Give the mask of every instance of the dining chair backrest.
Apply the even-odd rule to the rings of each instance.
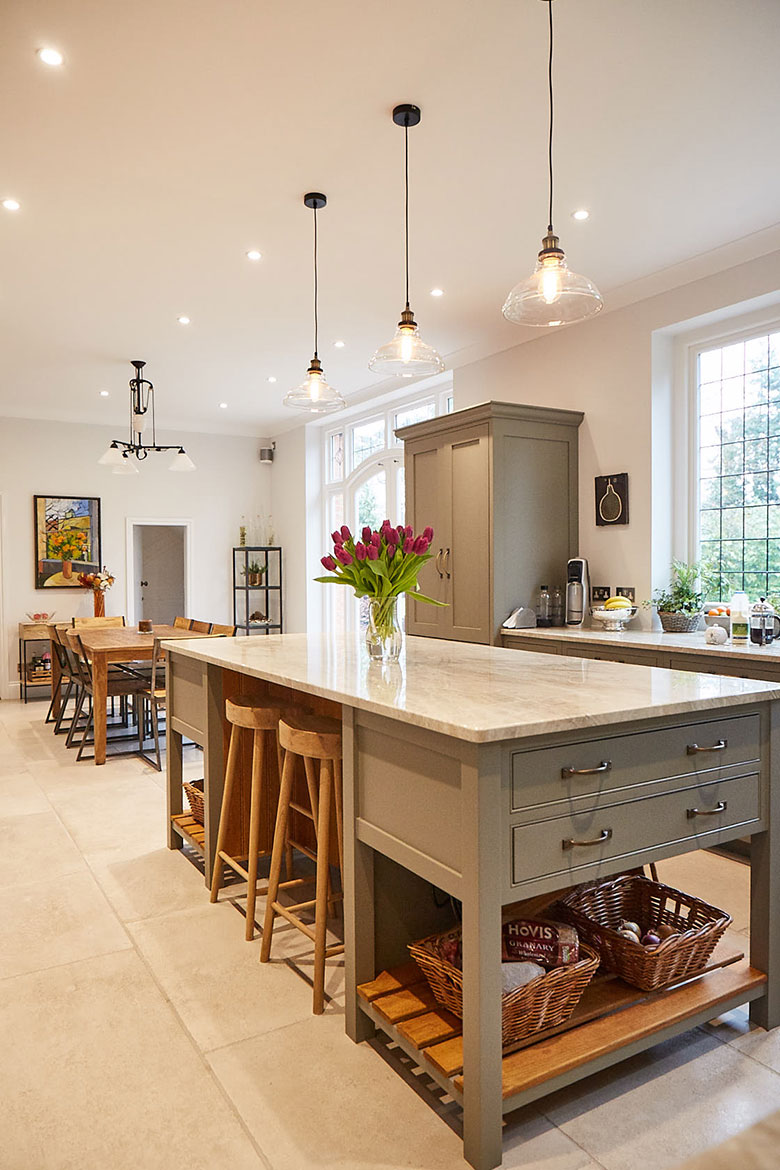
[[[82,642],[81,637],[77,636],[76,640],[78,645],[78,653],[71,651],[69,657],[69,662],[72,658],[74,668],[78,679],[81,685],[91,691],[91,687],[92,679],[87,654]]]
[[[124,616],[113,616],[109,617],[73,617],[72,622],[73,628],[109,628],[124,627],[126,624]]]
[[[67,653],[67,648],[65,638],[60,630],[55,626],[51,627],[52,633],[51,641],[61,672],[66,673],[71,673]]]
[[[233,625],[228,625],[212,624],[210,633],[214,635],[233,637],[231,636],[235,636],[237,627]]]
[[[165,690],[165,653],[161,648],[161,640],[155,636],[154,641],[150,687],[153,696],[157,690]]]
[[[191,619],[177,615],[174,619],[173,624],[174,628],[185,629],[189,630],[191,626]]]
[[[206,633],[210,633],[212,629],[211,623],[202,621],[191,620],[189,628],[192,632]]]

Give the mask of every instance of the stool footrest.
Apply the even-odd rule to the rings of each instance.
[[[291,837],[287,839],[290,846],[307,857],[314,862],[318,861],[316,852],[310,847],[300,843]]]
[[[310,808],[305,807],[290,799],[289,807],[304,816],[315,824],[315,819]]]
[[[244,878],[245,881],[249,881],[249,876],[248,871],[239,861],[223,851],[219,851],[218,855],[222,861],[237,873]],[[260,852],[257,857],[263,857],[268,856],[268,852]],[[265,893],[267,890],[259,890],[260,893]]]
[[[334,944],[334,945],[326,948],[325,955],[326,958],[332,957],[344,953],[345,949],[345,944]]]
[[[305,934],[312,942],[316,942],[316,938],[314,929],[300,919],[291,909],[275,902],[272,905],[275,912],[283,917],[299,930]],[[300,908],[310,907],[314,905],[314,901],[308,903],[300,904]]]

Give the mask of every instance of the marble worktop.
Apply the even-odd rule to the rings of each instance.
[[[629,628],[619,632],[593,628],[563,626],[547,628],[540,627],[514,630],[501,630],[502,636],[507,645],[522,641],[563,641],[598,646],[618,646],[623,648],[665,652],[707,655],[752,663],[768,662],[780,666],[780,640],[767,646],[758,646],[752,643],[714,645],[705,643],[705,629],[689,633],[668,633],[661,630],[633,630]]]
[[[407,637],[400,663],[387,665],[369,661],[362,638],[343,635],[291,634],[173,641],[163,644],[173,657],[181,655],[467,741],[488,742],[618,724],[622,722],[728,708],[762,700],[780,698],[780,685],[752,680],[529,652],[520,655],[514,649],[417,637]]]

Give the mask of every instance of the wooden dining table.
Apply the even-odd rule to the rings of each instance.
[[[93,688],[94,730],[94,764],[99,765],[106,763],[107,721],[107,680],[109,664],[136,661],[152,661],[155,638],[165,639],[196,638],[209,637],[209,634],[200,634],[169,625],[154,625],[151,633],[140,633],[136,627],[96,627],[66,628],[66,634],[77,652],[79,636],[89,661]]]

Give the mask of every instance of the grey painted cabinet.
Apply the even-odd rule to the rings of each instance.
[[[491,402],[397,430],[405,445],[407,522],[420,532],[428,524],[434,528],[434,558],[420,574],[421,591],[447,604],[446,609],[408,602],[407,629],[410,634],[486,643],[497,642],[501,622],[518,604],[533,604],[540,583],[563,583],[568,558],[578,553],[578,430],[583,413],[507,403]]]

